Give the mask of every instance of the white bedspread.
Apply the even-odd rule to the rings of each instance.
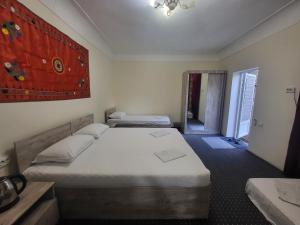
[[[110,119],[108,120],[108,124],[112,125],[117,124],[124,124],[128,123],[133,124],[139,124],[143,125],[144,124],[163,125],[170,125],[171,123],[170,118],[167,116],[146,115],[145,115],[126,115],[119,119]]]
[[[262,178],[253,178],[248,180],[246,187],[246,192],[251,200],[262,213],[266,218],[270,222],[275,225],[300,225],[300,207],[289,203],[285,202],[279,198],[279,195],[276,188],[276,181],[286,181],[299,182],[300,184],[300,179],[294,180],[296,179]]]
[[[286,179],[284,180],[279,180],[275,182],[275,185],[280,199],[289,203],[294,204],[299,207],[300,207],[300,180],[296,179]]]
[[[167,128],[170,134],[160,138],[156,138],[150,135],[151,132],[158,131],[160,128],[110,128],[92,145],[70,164],[64,164],[50,163],[42,165],[35,165],[28,168],[24,173],[29,180],[44,181],[55,181],[57,186],[62,187],[134,187],[138,186],[159,187],[200,187],[210,185],[210,173],[179,132],[175,129]],[[164,163],[153,153],[171,148],[175,148],[186,154],[186,156],[166,163]]]

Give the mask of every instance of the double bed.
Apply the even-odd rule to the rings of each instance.
[[[110,118],[110,115],[115,112],[116,112],[116,108],[114,106],[113,108],[107,109],[105,112],[105,122],[111,127],[142,127],[163,128],[169,128],[173,127],[173,124],[170,119],[169,116],[163,115],[148,115],[130,114],[126,114],[120,118]]]
[[[40,134],[15,143],[15,150],[19,169],[30,181],[56,181],[56,191],[62,218],[95,218],[118,219],[144,219],[207,218],[209,209],[210,191],[210,173],[198,157],[177,130],[171,128],[163,129],[168,134],[161,137],[155,137],[149,134],[162,130],[158,128],[110,128],[86,150],[82,153],[70,164],[50,163],[39,165],[31,165],[32,161],[37,154],[58,141],[74,133],[81,128],[93,122],[93,115],[89,115]],[[185,153],[184,157],[167,162],[162,162],[154,153],[168,149],[175,149]]]
[[[271,178],[252,178],[248,180],[246,187],[246,192],[250,199],[253,203],[260,211],[271,224],[276,225],[300,225],[300,206],[284,201],[279,198],[279,194],[277,188],[277,182],[290,185],[296,185],[299,189],[300,185],[300,179]]]

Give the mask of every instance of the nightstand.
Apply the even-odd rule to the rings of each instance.
[[[24,191],[20,195],[20,199],[18,203],[14,206],[8,210],[0,214],[0,225],[54,225],[58,223],[59,217],[59,213],[57,204],[57,200],[55,196],[54,187],[54,182],[29,182]]]

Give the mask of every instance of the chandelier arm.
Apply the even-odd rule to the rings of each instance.
[[[178,3],[181,9],[187,9],[191,8],[195,6],[195,3],[194,2],[189,5],[187,4],[182,3],[181,0],[179,0]]]
[[[196,6],[196,0],[191,0],[190,4],[186,3],[182,0],[155,0],[154,3],[153,7],[156,9],[161,8],[167,8],[166,14],[168,15],[166,16],[170,16],[176,7],[183,9],[188,9]]]
[[[155,9],[159,8],[163,8],[165,4],[165,0],[162,2],[164,3],[161,3],[157,1],[155,1],[155,6],[154,7]]]

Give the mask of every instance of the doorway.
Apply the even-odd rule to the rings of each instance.
[[[222,115],[224,93],[225,87],[226,75],[225,71],[188,71],[183,74],[182,111],[182,129],[185,134],[219,134],[220,132]]]
[[[204,129],[204,120],[202,119],[203,115],[202,116],[204,110],[199,111],[202,109],[200,101],[201,102],[204,98],[201,87],[204,85],[205,81],[201,79],[205,76],[205,74],[197,73],[192,73],[190,74],[189,75],[189,82],[188,101],[187,122],[187,127],[188,131],[192,132],[203,131]],[[199,119],[201,118],[202,120]]]
[[[259,70],[257,69],[250,69],[252,70],[248,70],[240,72],[239,73],[239,90],[237,108],[236,118],[235,137],[237,139],[242,139],[246,141],[248,141],[252,122],[253,111],[254,107],[256,88],[257,78]]]

